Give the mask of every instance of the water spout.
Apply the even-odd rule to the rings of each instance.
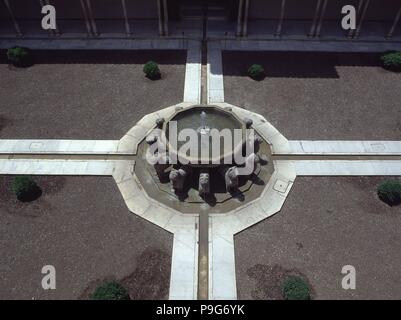
[[[204,110],[203,112],[202,110],[201,115],[201,128],[204,129],[206,128],[206,118],[207,116]]]
[[[210,132],[210,128],[206,126],[208,125],[206,124],[207,116],[207,115],[205,111],[202,111],[200,115],[200,128],[198,130],[199,133],[205,135],[203,134],[208,134]]]

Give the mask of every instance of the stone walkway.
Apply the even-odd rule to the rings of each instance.
[[[208,76],[207,74],[208,90],[208,98],[207,103],[211,104],[224,102],[224,92],[223,73],[222,60],[221,47],[219,42],[208,42],[208,59],[207,68]]]
[[[194,104],[200,104],[201,100],[201,42],[193,42],[188,43],[186,69],[185,78],[184,97],[183,102],[190,102]]]

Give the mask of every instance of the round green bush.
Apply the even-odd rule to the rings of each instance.
[[[401,52],[399,51],[392,51],[394,52],[389,52],[382,55],[381,57],[381,61],[383,68],[395,72],[401,72]]]
[[[31,52],[28,48],[15,46],[17,47],[8,48],[7,52],[7,56],[8,60],[15,66],[18,67],[27,67],[31,65],[32,63],[32,56]]]
[[[30,177],[24,176],[19,176],[14,178],[11,188],[12,192],[16,194],[18,200],[25,202],[31,201],[35,200],[41,196],[42,192],[40,188]]]
[[[302,278],[295,276],[291,276],[286,279],[283,286],[283,295],[285,299],[290,300],[309,300],[310,298],[310,289],[308,285]]]
[[[380,199],[384,202],[391,206],[397,205],[401,203],[401,184],[399,181],[395,180],[389,180],[382,183],[378,186],[377,193]]]
[[[258,64],[254,64],[249,67],[248,72],[249,77],[250,77],[255,80],[260,80],[264,78],[265,74],[264,67]]]
[[[123,286],[118,283],[114,281],[112,281],[101,285],[97,287],[93,294],[89,297],[93,300],[128,300],[130,299],[129,295],[127,291]]]
[[[143,70],[145,74],[148,78],[153,80],[158,79],[161,77],[161,73],[159,67],[157,63],[153,61],[149,61],[144,65]]]

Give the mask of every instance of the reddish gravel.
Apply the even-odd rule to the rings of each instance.
[[[0,61],[0,100],[2,104],[0,112],[0,138],[89,139],[119,139],[142,117],[148,113],[182,102],[184,86],[186,55],[186,51],[160,51],[156,50],[144,51],[78,51],[44,51],[35,52],[36,64],[29,68],[19,69],[10,66],[4,61],[4,51],[0,53],[3,57]],[[150,59],[159,63],[162,74],[162,80],[152,81],[144,76],[142,68],[144,63]]]
[[[401,74],[387,71],[378,66],[379,56],[374,54],[279,52],[224,52],[223,57],[225,97],[227,102],[262,114],[283,134],[289,139],[324,139],[391,140],[401,140]],[[255,81],[246,76],[248,67],[255,63],[262,64],[266,71],[266,78],[262,81]]]
[[[1,254],[0,267],[0,299],[72,299],[85,298],[94,289],[94,285],[110,278],[119,280],[128,287],[132,299],[168,299],[172,244],[172,235],[167,232],[129,212],[113,179],[106,177],[34,177],[43,190],[42,197],[31,203],[19,203],[10,190],[11,177],[2,176],[0,180],[0,250]],[[56,290],[44,291],[41,286],[41,267],[50,264],[56,268]]]
[[[390,207],[379,200],[376,195],[376,186],[386,178],[376,177],[341,177],[336,178],[320,177],[297,178],[281,212],[242,232],[235,237],[237,280],[238,291],[240,299],[275,299],[279,297],[283,277],[292,273],[299,274],[309,281],[315,299],[401,299],[401,253],[399,246],[401,239],[401,206]],[[356,290],[343,290],[341,286],[342,275],[341,270],[344,265],[354,265],[357,275]]]

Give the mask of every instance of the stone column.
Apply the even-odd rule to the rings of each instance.
[[[169,32],[168,24],[169,22],[168,13],[167,0],[163,0],[163,13],[164,13],[163,17],[164,25],[164,35],[167,36],[168,36]]]
[[[321,5],[321,0],[317,0],[315,12],[312,22],[312,23],[310,31],[308,35],[308,37],[314,37],[316,28],[316,24],[318,19],[319,14]]]
[[[89,19],[87,11],[84,0],[80,0],[80,2],[82,10],[84,17],[87,30],[87,33],[89,37],[92,33],[91,25]]]
[[[158,16],[159,33],[159,36],[163,36],[164,34],[163,26],[162,15],[162,11],[161,0],[157,0]]]
[[[9,2],[9,0],[4,0],[4,3],[7,8],[7,9],[9,13],[15,29],[17,35],[20,36],[22,35],[22,32],[18,22],[15,17]]]
[[[274,34],[278,37],[280,37],[281,36],[283,23],[285,11],[286,0],[282,0],[281,3],[281,7],[280,16],[278,24],[276,34]]]
[[[87,5],[89,21],[91,22],[92,30],[93,30],[93,34],[94,36],[98,36],[98,33],[96,24],[93,13],[91,2],[91,0],[86,0],[86,5]]]
[[[244,19],[243,34],[241,35],[246,36],[247,36],[248,21],[249,9],[249,4],[250,0],[245,0],[245,6],[244,15]]]
[[[125,27],[127,36],[129,36],[131,35],[131,31],[129,22],[127,10],[126,6],[126,2],[125,0],[121,0],[121,1],[123,12],[124,17],[125,21]]]
[[[328,0],[324,0],[320,16],[319,20],[315,33],[315,37],[320,37],[322,25],[323,23],[324,17],[326,10],[328,2]]]
[[[388,39],[390,39],[393,35],[396,28],[400,20],[401,14],[401,7],[400,7],[397,13],[392,26],[389,32],[386,37]]]
[[[370,3],[370,0],[366,0],[365,5],[362,12],[360,19],[359,17],[359,22],[355,33],[354,38],[358,38],[360,34],[362,25],[366,15],[366,13]]]
[[[243,10],[244,0],[239,0],[238,14],[237,21],[237,36],[241,36],[242,34],[242,26],[243,14]]]

